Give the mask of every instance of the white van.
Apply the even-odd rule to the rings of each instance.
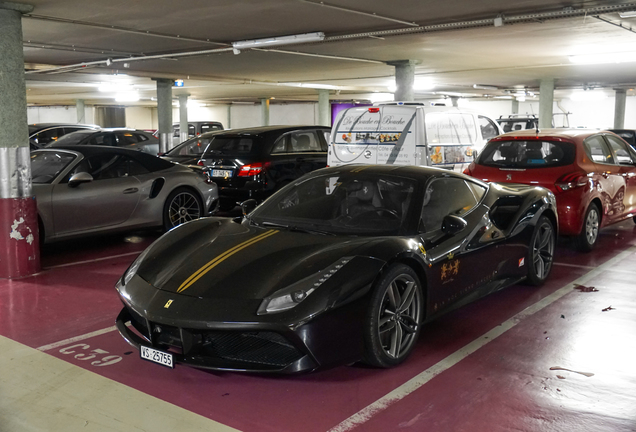
[[[397,103],[347,109],[339,113],[333,125],[328,156],[328,166],[336,166],[346,164],[385,164],[437,166],[461,172],[473,159],[489,139],[502,133],[501,129],[497,123],[486,116],[453,107],[425,106],[423,104]]]

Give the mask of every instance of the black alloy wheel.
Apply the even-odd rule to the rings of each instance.
[[[423,294],[418,276],[411,267],[401,264],[393,264],[375,285],[372,296],[365,329],[365,362],[376,367],[387,368],[400,364],[408,357],[414,348],[420,332],[423,309]]]
[[[164,229],[167,231],[186,222],[203,217],[203,206],[201,200],[197,194],[187,188],[180,187],[170,193],[164,205]]]
[[[541,285],[547,278],[552,268],[556,239],[555,229],[551,221],[542,215],[534,229],[530,242],[527,259],[527,281],[533,285]]]
[[[582,230],[576,238],[576,246],[579,251],[584,252],[590,252],[594,247],[598,239],[598,235],[601,219],[599,208],[596,204],[592,203],[588,208],[585,214]]]

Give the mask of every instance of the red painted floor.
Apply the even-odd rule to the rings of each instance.
[[[357,427],[346,426],[347,419],[404,384],[535,303],[636,245],[636,226],[631,221],[603,230],[597,250],[592,254],[579,254],[563,239],[558,248],[557,263],[549,280],[542,288],[515,285],[451,313],[425,327],[414,355],[402,366],[389,370],[376,370],[360,366],[342,367],[301,376],[264,376],[206,372],[178,365],[172,370],[140,360],[138,352],[125,343],[116,331],[108,331],[121,307],[113,287],[119,277],[139,252],[153,240],[154,234],[141,234],[140,243],[126,242],[124,236],[48,245],[42,253],[43,273],[25,279],[0,282],[0,334],[35,348],[42,347],[47,353],[217,421],[244,431],[325,431],[330,429],[372,431],[400,430],[477,431],[636,431],[636,293],[633,282],[636,278],[636,253],[626,257],[609,271],[594,278],[585,286],[595,286],[599,292],[581,292],[574,290],[518,324],[411,393],[373,413]],[[49,345],[104,329],[106,333],[57,345]],[[594,374],[590,378],[573,372],[549,369],[555,366]]]

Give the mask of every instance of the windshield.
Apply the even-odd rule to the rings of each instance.
[[[386,175],[362,175],[358,173],[334,173],[327,175],[313,177],[286,187],[271,197],[250,215],[251,220],[258,225],[279,224],[287,227],[310,230],[318,230],[335,234],[374,235],[402,235],[411,208],[413,204],[416,182],[410,179]]]
[[[542,168],[569,165],[573,163],[575,158],[575,146],[570,143],[535,140],[524,141],[520,140],[512,141],[492,141],[488,143],[476,161],[479,165],[512,168]]]
[[[194,138],[184,142],[166,153],[165,152],[165,156],[198,156],[202,155],[212,139],[212,138],[200,138]]]
[[[32,182],[36,184],[44,184],[51,183],[59,174],[63,170],[77,157],[71,153],[48,151],[36,151],[31,154],[31,164]]]
[[[87,137],[96,132],[93,130],[86,131],[79,131],[68,134],[61,137],[56,141],[51,142],[51,143],[45,147],[51,147],[61,145],[77,145],[81,141]]]

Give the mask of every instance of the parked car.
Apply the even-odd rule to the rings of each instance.
[[[47,242],[64,238],[144,227],[162,227],[167,230],[182,223],[211,214],[217,206],[217,186],[205,175],[141,152],[111,147],[86,145],[42,149],[31,152],[31,165],[33,188],[37,201],[41,239]]]
[[[214,131],[223,130],[224,128],[222,122],[212,121],[197,121],[193,122],[188,122],[188,138],[197,137],[205,133]],[[180,123],[173,123],[173,146],[178,144],[182,142],[180,134]]]
[[[157,155],[159,151],[159,141],[151,133],[141,130],[125,128],[111,128],[99,130],[84,130],[71,133],[58,140],[47,145],[46,148],[62,146],[85,145],[98,145],[125,148],[142,151],[153,155]]]
[[[534,114],[512,114],[506,117],[500,116],[497,120],[497,122],[501,127],[505,133],[521,130],[532,129],[537,129],[539,124],[538,116]],[[561,113],[553,113],[551,124],[552,128],[570,128],[569,121],[569,112],[563,112]]]
[[[560,232],[565,235],[575,236],[577,247],[583,251],[591,251],[597,241],[599,228],[633,217],[636,213],[636,151],[614,133],[591,130],[580,130],[545,129],[538,133],[534,130],[509,133],[492,139],[479,156],[464,172],[485,181],[529,184],[548,188],[556,195],[559,218]]]
[[[556,235],[556,206],[554,195],[542,187],[488,185],[459,173],[431,167],[372,165],[347,165],[314,171],[282,189],[242,219],[208,218],[177,227],[160,238],[137,258],[115,286],[125,306],[117,318],[117,330],[144,358],[171,367],[177,362],[204,368],[239,371],[292,373],[360,361],[383,369],[401,364],[412,352],[423,324],[467,301],[524,279],[535,285],[543,283],[551,271]],[[255,202],[244,203],[246,213]]]
[[[253,128],[237,129],[214,133],[201,158],[199,164],[208,169],[213,180],[218,184],[222,210],[228,210],[234,207],[240,202],[249,198],[263,200],[282,187],[307,173],[327,166],[327,145],[330,128],[319,126],[269,126]]]
[[[197,137],[195,137],[183,142],[165,153],[158,155],[163,159],[167,160],[171,162],[192,167],[199,166],[198,163],[207,147],[215,134],[220,132],[209,132]]]
[[[609,129],[609,131],[614,133],[616,134],[629,144],[632,148],[636,149],[636,130],[632,129]]]
[[[100,127],[95,125],[77,124],[43,123],[40,123],[38,124],[32,124],[28,125],[30,146],[32,151],[33,150],[44,147],[47,144],[58,139],[67,134],[80,130],[96,130]]]

